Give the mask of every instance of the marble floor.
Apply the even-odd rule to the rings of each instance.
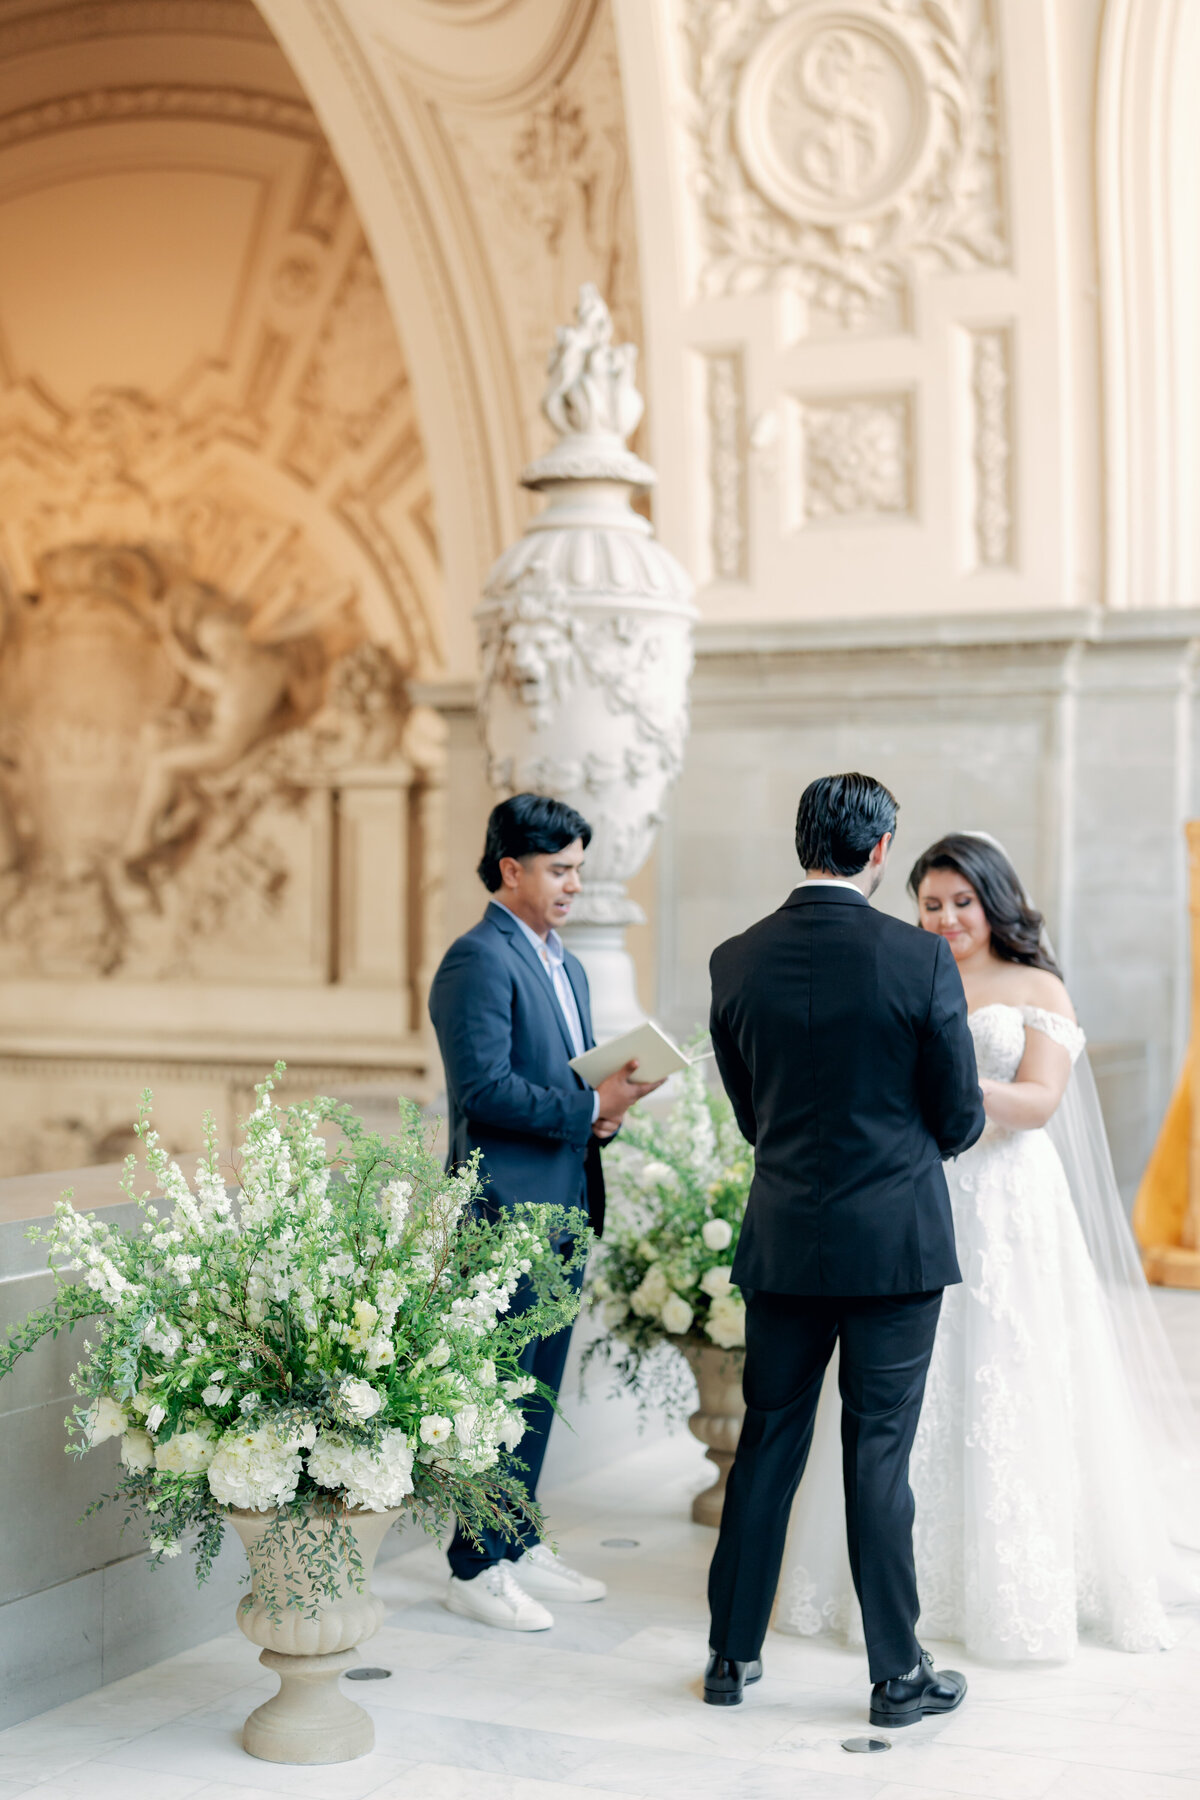
[[[275,1684],[258,1666],[254,1649],[237,1631],[0,1733],[0,1800],[276,1800],[281,1794],[315,1800],[674,1800],[955,1800],[1185,1800],[1200,1793],[1200,1607],[1179,1616],[1181,1642],[1172,1652],[1137,1658],[1087,1645],[1070,1665],[1037,1672],[984,1669],[947,1647],[938,1658],[970,1675],[969,1699],[951,1719],[898,1732],[890,1752],[871,1756],[847,1754],[840,1740],[865,1731],[866,1671],[862,1655],[825,1643],[770,1636],[764,1678],[739,1709],[721,1710],[700,1705],[698,1679],[706,1643],[702,1585],[714,1535],[688,1521],[688,1499],[707,1478],[696,1444],[678,1438],[655,1444],[554,1495],[548,1509],[568,1557],[609,1581],[607,1602],[561,1611],[553,1632],[521,1636],[498,1633],[453,1617],[439,1605],[446,1574],[437,1546],[422,1547],[383,1566],[376,1585],[389,1610],[385,1627],[366,1649],[365,1660],[392,1670],[389,1680],[354,1687],[376,1717],[376,1754],[342,1766],[298,1769],[254,1761],[239,1748],[238,1726]]]

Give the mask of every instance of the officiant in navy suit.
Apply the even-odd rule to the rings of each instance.
[[[591,826],[562,802],[534,794],[519,794],[492,809],[479,874],[491,897],[482,920],[450,946],[433,980],[429,1005],[445,1070],[450,1128],[450,1168],[480,1151],[485,1207],[496,1211],[525,1200],[571,1208],[599,1235],[605,1212],[600,1146],[615,1134],[628,1107],[660,1083],[637,1083],[633,1061],[593,1090],[570,1068],[570,1060],[593,1046],[588,981],[582,965],[558,936],[578,892]],[[491,1531],[476,1545],[459,1527],[449,1548],[448,1610],[506,1629],[544,1630],[554,1623],[545,1601],[581,1602],[603,1598],[605,1585],[572,1569],[528,1528],[513,1540]],[[554,1414],[548,1402],[536,1396],[525,1404],[526,1432],[520,1443],[521,1479],[533,1499]],[[570,1343],[570,1328],[527,1346],[521,1361],[527,1372],[557,1395]],[[514,1313],[533,1304],[533,1289],[524,1282],[512,1301]]]

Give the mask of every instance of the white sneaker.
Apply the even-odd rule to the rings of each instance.
[[[563,1602],[590,1602],[604,1598],[607,1592],[606,1585],[600,1580],[587,1576],[567,1565],[557,1553],[544,1543],[538,1543],[525,1551],[519,1559],[510,1565],[517,1581],[525,1592],[538,1598]]]
[[[513,1576],[511,1563],[502,1560],[468,1581],[451,1576],[444,1604],[452,1612],[498,1628],[520,1631],[538,1631],[552,1628],[554,1621],[551,1613],[517,1583]]]

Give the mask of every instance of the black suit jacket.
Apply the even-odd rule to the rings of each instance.
[[[926,1292],[960,1281],[943,1161],[975,1142],[985,1123],[961,980],[945,940],[880,913],[849,887],[798,887],[782,908],[713,952],[711,1034],[719,1069],[742,1131],[755,1148],[755,1172],[732,1279],[743,1288],[842,1297]]]
[[[547,972],[513,915],[499,906],[489,905],[481,922],[450,945],[434,977],[429,1004],[446,1076],[450,1131],[449,1168],[481,1150],[485,1203],[489,1210],[527,1201],[586,1208],[589,1222],[599,1236],[604,1220],[604,1181],[597,1139],[592,1135],[593,1092],[568,1065],[573,1051],[565,1019]],[[564,963],[579,1012],[586,1048],[593,1046],[588,984],[582,964],[568,950]]]

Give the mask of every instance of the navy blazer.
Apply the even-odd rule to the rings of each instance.
[[[780,910],[719,947],[712,957],[712,1038],[718,1066],[744,1135],[755,1147],[755,1171],[732,1278],[744,1288],[843,1297],[927,1292],[959,1281],[953,1223],[942,1162],[973,1144],[986,1124],[962,984],[946,940],[876,911],[849,887],[799,886]]]
[[[504,908],[490,903],[482,920],[449,947],[434,977],[429,1003],[446,1077],[450,1128],[449,1168],[467,1159],[476,1149],[482,1152],[481,1176],[488,1210],[528,1201],[584,1208],[597,1235],[603,1225],[604,1189],[598,1141],[592,1133],[594,1093],[568,1065],[574,1050],[552,980],[517,920]],[[586,1048],[593,1047],[588,982],[581,962],[567,950],[564,964],[577,1004]]]

